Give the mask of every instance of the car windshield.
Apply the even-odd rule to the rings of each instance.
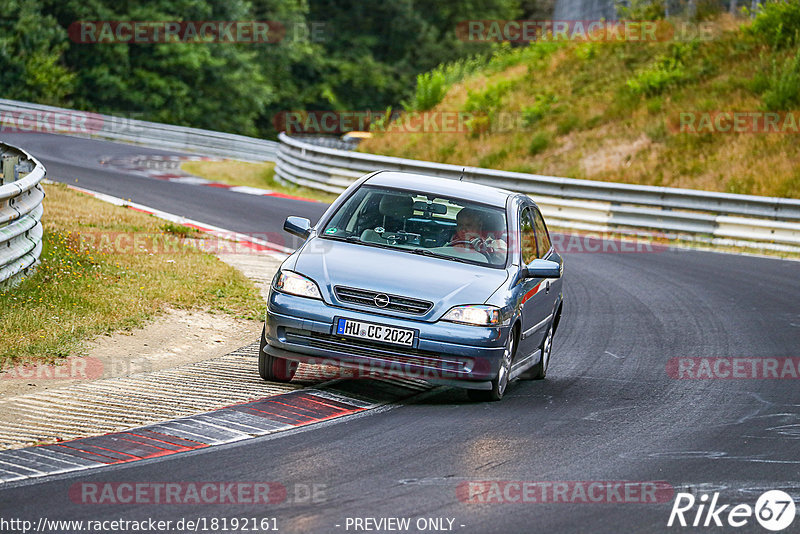
[[[430,194],[404,191],[373,186],[362,186],[339,207],[320,234],[323,238],[406,251],[410,253],[498,268],[504,267],[507,259],[507,223],[504,209],[453,198],[445,198]]]

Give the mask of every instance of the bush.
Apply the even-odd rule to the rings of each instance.
[[[576,57],[585,61],[588,61],[596,58],[598,53],[599,45],[596,43],[591,41],[584,43],[580,44],[574,47],[574,52]]]
[[[574,114],[567,114],[557,125],[557,133],[560,135],[566,135],[579,126],[581,122],[580,117]]]
[[[406,111],[426,111],[436,106],[442,101],[450,87],[477,72],[482,71],[485,75],[501,71],[524,62],[534,62],[543,60],[555,51],[565,45],[558,42],[536,41],[525,47],[512,47],[507,42],[495,46],[491,54],[483,55],[476,55],[440,65],[430,71],[417,76],[415,93],[411,101],[401,103]],[[485,95],[491,98],[499,95]]]
[[[478,71],[484,68],[489,60],[486,56],[475,56],[464,58],[445,64],[439,67],[444,75],[446,84],[449,86],[459,82]]]
[[[510,81],[502,81],[495,84],[489,85],[482,91],[468,91],[467,101],[464,106],[464,110],[475,115],[466,121],[466,125],[473,137],[489,131],[494,123],[497,112],[501,110],[504,96],[508,93],[512,85]]]
[[[762,6],[749,29],[752,35],[776,49],[786,48],[794,45],[800,41],[800,2],[795,0],[787,1],[770,1]]]
[[[536,94],[535,103],[531,106],[525,107],[522,111],[522,118],[523,126],[528,127],[532,126],[544,117],[551,109],[552,105],[558,102],[558,97],[553,93],[549,93]]]
[[[437,66],[429,72],[418,75],[416,83],[415,94],[411,102],[404,102],[403,106],[406,111],[427,111],[440,103],[452,85],[459,82],[468,76],[485,67],[489,59],[483,56],[473,56]]]
[[[636,95],[654,96],[662,93],[668,88],[678,86],[690,79],[690,75],[686,66],[687,61],[696,47],[696,43],[690,44],[672,44],[668,53],[660,56],[649,66],[641,70],[632,78],[626,81],[626,85],[631,92]]]
[[[718,0],[696,0],[696,6],[693,20],[697,21],[712,20],[718,17],[723,10],[723,3]]]
[[[627,1],[617,0],[616,5],[617,14],[620,19],[635,20],[655,20],[664,19],[666,10],[665,0],[633,0]]]
[[[500,109],[503,103],[503,99],[511,88],[511,82],[507,81],[501,81],[497,83],[489,85],[482,91],[468,91],[468,96],[464,107],[465,111],[491,114]]]
[[[489,117],[485,115],[475,115],[464,122],[472,138],[477,137],[484,133],[489,132],[491,126]]]
[[[512,47],[507,43],[503,43],[496,47],[484,70],[485,73],[492,73],[499,72],[520,64],[534,64],[544,61],[554,52],[565,46],[565,42],[561,41],[536,40],[531,42],[528,46],[520,47]]]
[[[641,71],[633,78],[628,80],[626,84],[631,91],[637,95],[641,95],[652,96],[660,94],[669,87],[678,85],[687,79],[687,76],[684,65],[672,58],[666,58],[666,60],[658,63]]]
[[[447,88],[444,74],[440,68],[417,76],[417,80],[414,97],[412,103],[405,106],[407,110],[425,111],[431,109],[441,102],[447,92]]]
[[[770,111],[787,111],[795,109],[800,105],[800,49],[794,56],[785,59],[782,69],[778,67],[777,61],[773,60],[771,77],[766,78],[766,89],[762,96],[764,107]]]
[[[490,153],[483,157],[479,159],[479,166],[483,168],[493,168],[497,167],[501,162],[507,158],[508,154],[507,149],[502,149],[498,151]]]
[[[528,148],[528,152],[532,157],[544,151],[548,147],[550,142],[550,138],[548,134],[544,132],[537,132],[532,138]]]

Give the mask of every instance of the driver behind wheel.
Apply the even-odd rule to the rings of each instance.
[[[487,213],[474,208],[463,208],[456,214],[456,229],[449,243],[456,247],[470,248],[478,251],[497,252],[505,252],[508,244],[501,238],[505,230],[489,218]]]
[[[470,242],[477,238],[481,238],[482,222],[480,214],[477,210],[470,208],[462,208],[456,215],[456,221],[457,225],[450,242],[454,244],[459,243]]]

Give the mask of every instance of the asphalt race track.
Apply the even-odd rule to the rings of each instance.
[[[299,215],[313,219],[324,211],[326,205],[284,198],[252,196],[216,188],[194,186],[129,174],[100,162],[102,158],[141,155],[178,155],[179,153],[102,141],[45,134],[4,134],[1,141],[26,149],[46,166],[48,179],[76,185],[97,192],[108,194],[236,232],[266,233],[291,245],[293,238],[281,230],[287,215]]]
[[[597,533],[694,531],[698,528],[667,527],[673,499],[659,503],[613,502],[470,502],[463,490],[468,481],[664,481],[676,491],[710,495],[719,491],[719,504],[753,504],[764,490],[781,489],[800,502],[800,391],[798,379],[675,379],[668,371],[672,358],[800,358],[800,262],[669,249],[642,253],[566,253],[565,308],[547,381],[513,383],[501,403],[470,403],[460,389],[438,388],[397,405],[281,434],[159,459],[0,487],[0,508],[4,515],[28,519],[121,519],[274,518],[282,532],[354,532],[352,518],[412,518],[447,518],[456,532],[578,532]],[[145,148],[37,134],[5,136],[4,141],[27,149],[47,166],[49,178],[78,185],[239,232],[278,232],[286,215],[319,216],[325,205],[160,181],[109,170],[96,162],[100,156],[155,153]],[[74,484],[84,482],[278,482],[287,488],[288,499],[272,505],[75,504],[68,494]],[[751,517],[748,526],[714,531],[767,532]],[[302,488],[323,488],[315,499],[303,498]],[[799,519],[786,532],[798,531]]]

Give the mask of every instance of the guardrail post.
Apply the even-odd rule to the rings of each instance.
[[[13,182],[18,179],[18,172],[16,167],[19,160],[18,156],[7,155],[2,157],[2,178],[0,178],[0,185]]]

